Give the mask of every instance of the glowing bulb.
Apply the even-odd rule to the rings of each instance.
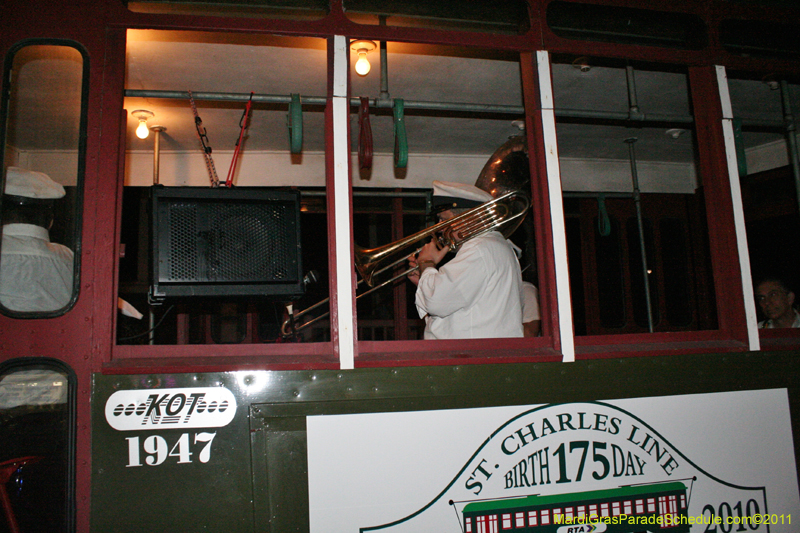
[[[367,75],[369,72],[371,67],[369,62],[366,57],[367,51],[366,49],[359,49],[357,53],[359,57],[355,65],[355,69],[358,75],[363,76]]]
[[[136,134],[138,138],[142,139],[146,139],[149,135],[149,130],[147,126],[146,120],[140,119],[138,127],[136,129]]]

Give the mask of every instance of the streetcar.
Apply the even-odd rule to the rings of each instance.
[[[574,531],[581,531],[582,526],[587,531],[631,532],[638,531],[649,531],[655,533],[661,531],[688,532],[690,527],[688,519],[686,486],[680,482],[667,482],[645,485],[620,487],[612,489],[542,496],[537,495],[499,500],[471,502],[462,509],[464,533],[488,533],[508,530],[512,531],[535,532],[563,531],[572,526]]]
[[[800,162],[797,139],[800,104],[800,8],[789,0],[437,0],[83,0],[3,0],[0,4],[0,188],[7,200],[0,205],[1,259],[27,238],[61,251],[61,274],[0,282],[0,532],[104,533],[114,531],[312,531],[309,473],[307,423],[315,415],[482,408],[784,389],[786,400],[759,408],[789,413],[795,453],[800,445],[799,388],[793,376],[800,372],[800,328],[764,328],[768,300],[789,302],[800,289]],[[489,229],[505,232],[517,251],[522,279],[538,288],[538,333],[525,338],[427,339],[406,260],[430,235],[433,180],[477,186],[520,217]],[[631,505],[655,497],[657,516],[686,513],[680,486],[663,484],[664,495],[629,494]],[[611,504],[614,492],[565,494],[561,508]],[[19,176],[46,176],[47,198],[13,195]],[[190,411],[207,390],[215,389],[214,410]],[[472,532],[491,530],[476,521],[484,504],[468,505]],[[38,223],[18,222],[15,203],[25,204]],[[33,307],[20,304],[35,288],[45,302]],[[784,284],[763,294],[757,292],[760,279]],[[796,465],[784,454],[778,471],[794,473]],[[2,259],[0,281],[11,273],[10,259]],[[496,508],[498,529],[511,511]]]

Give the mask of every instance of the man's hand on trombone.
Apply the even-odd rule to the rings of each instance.
[[[416,285],[418,285],[420,276],[425,269],[434,267],[440,263],[449,251],[449,246],[440,247],[438,239],[434,238],[422,247],[416,257],[412,254],[409,258],[409,268],[418,268],[408,275],[408,279]]]

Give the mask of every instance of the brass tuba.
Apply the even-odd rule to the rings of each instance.
[[[524,134],[511,138],[498,148],[484,166],[474,185],[492,194],[493,199],[466,212],[397,241],[372,249],[364,249],[355,244],[355,266],[361,277],[359,284],[364,283],[373,288],[358,295],[359,298],[405,277],[417,268],[410,268],[382,282],[375,280],[378,275],[387,271],[393,271],[432,238],[436,238],[441,246],[447,246],[455,252],[463,242],[491,231],[500,231],[507,238],[517,229],[524,219],[529,209],[530,174],[526,140]],[[298,326],[290,327],[301,315],[326,303],[327,299],[294,314],[282,325],[282,335],[288,336],[307,327],[328,315],[322,314]]]

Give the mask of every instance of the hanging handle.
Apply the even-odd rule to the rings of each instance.
[[[605,237],[611,234],[611,226],[609,217],[605,202],[605,195],[599,193],[598,198],[598,231],[601,236]]]
[[[407,139],[404,119],[404,104],[402,99],[395,99],[393,107],[395,143],[394,156],[394,163],[396,168],[403,168],[407,167],[408,153]]]
[[[299,94],[291,94],[291,101],[289,107],[289,112],[287,115],[287,125],[289,130],[290,144],[290,150],[292,154],[298,154],[302,152],[303,136],[303,125],[301,101]]]
[[[369,114],[369,98],[365,97],[360,97],[359,120],[359,124],[360,128],[359,133],[358,158],[359,162],[359,168],[366,170],[372,168],[373,150],[373,142]]]

